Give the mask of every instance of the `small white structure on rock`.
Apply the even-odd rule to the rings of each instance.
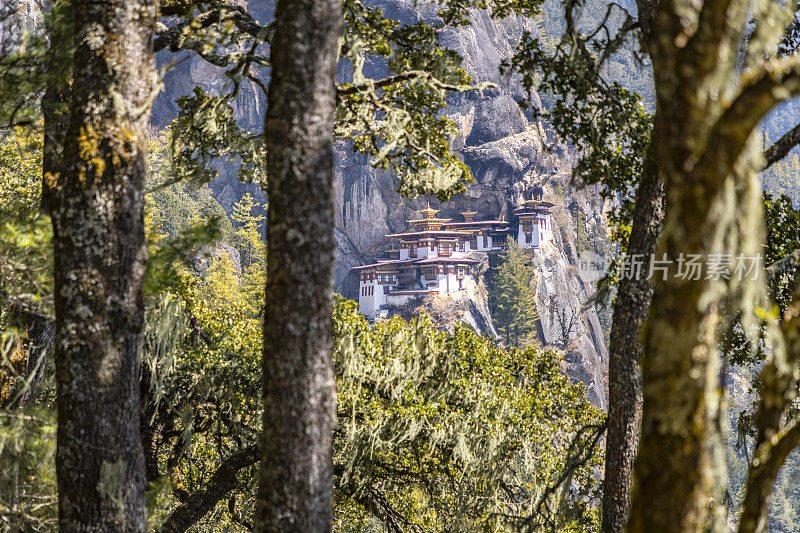
[[[470,252],[497,252],[505,247],[509,236],[515,237],[522,248],[539,248],[552,238],[549,209],[553,204],[536,200],[527,200],[515,212],[518,223],[512,226],[505,220],[474,221],[476,212],[463,212],[464,222],[457,222],[435,217],[437,210],[428,207],[419,211],[421,218],[408,221],[413,231],[386,236],[399,241],[399,247],[388,252],[389,257],[352,269],[359,273],[359,304],[361,313],[371,317],[378,315],[390,305],[401,305],[418,296],[460,293],[466,290],[467,282],[474,282],[476,268],[480,261],[469,257]]]

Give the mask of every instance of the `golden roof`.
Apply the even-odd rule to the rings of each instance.
[[[431,208],[429,203],[428,201],[427,208],[425,209],[419,210],[419,212],[425,220],[426,219],[432,219],[435,214],[439,212],[439,211]]]

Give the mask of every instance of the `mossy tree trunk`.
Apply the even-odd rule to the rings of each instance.
[[[340,0],[279,0],[276,11],[276,32],[271,43],[271,72],[265,130],[268,153],[268,218],[267,225],[268,259],[263,365],[264,430],[255,531],[320,533],[332,530],[332,432],[335,414],[335,386],[332,365],[332,320],[334,249],[333,180],[333,123],[335,96],[334,80],[342,10]]]
[[[722,299],[736,295],[743,314],[751,317],[764,292],[760,282],[746,283],[731,270],[731,280],[709,275],[708,266],[724,257],[753,256],[760,250],[762,225],[759,189],[754,169],[759,164],[752,134],[758,123],[773,106],[800,89],[794,61],[764,63],[762,53],[780,38],[779,27],[776,36],[758,34],[747,42],[752,47],[765,46],[747,56],[748,70],[744,75],[739,70],[749,3],[725,0],[706,0],[702,5],[673,2],[646,2],[639,13],[653,20],[655,37],[648,45],[653,65],[656,92],[655,139],[657,167],[666,191],[664,228],[657,253],[672,262],[665,280],[656,277],[650,317],[644,331],[642,369],[644,398],[641,448],[635,466],[635,482],[629,531],[692,531],[728,529],[721,495],[725,485],[720,428],[724,418],[724,392],[720,380],[720,358],[717,352],[717,334]],[[695,255],[703,266],[700,276],[688,275],[688,260]]]
[[[152,42],[158,7],[156,0],[73,1],[75,45],[71,114],[64,142],[62,172],[49,177],[47,199],[54,230],[56,334],[55,351],[58,400],[57,469],[59,496],[59,522],[61,531],[99,531],[129,532],[146,530],[144,461],[139,436],[139,353],[144,319],[142,291],[147,255],[143,220],[149,109],[157,85]]]

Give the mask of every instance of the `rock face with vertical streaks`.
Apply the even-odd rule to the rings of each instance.
[[[455,143],[473,173],[474,181],[465,193],[443,204],[427,197],[413,201],[402,198],[396,191],[396,183],[390,174],[371,168],[365,157],[351,153],[342,145],[338,147],[336,185],[337,290],[350,297],[357,298],[357,281],[348,273],[351,267],[364,263],[386,246],[384,235],[407,230],[406,222],[427,202],[440,211],[439,216],[459,220],[461,211],[478,211],[477,219],[510,218],[520,201],[530,192],[542,190],[545,200],[553,203],[554,243],[532,254],[543,345],[563,349],[568,373],[585,384],[592,402],[602,407],[606,406],[607,354],[603,324],[607,319],[608,311],[583,306],[594,293],[594,287],[584,283],[577,275],[577,255],[585,246],[602,253],[608,248],[603,218],[603,201],[593,188],[576,190],[569,185],[574,153],[554,144],[554,135],[546,125],[527,118],[515,102],[526,95],[516,80],[503,78],[499,72],[500,60],[509,56],[523,30],[538,31],[531,22],[517,19],[501,24],[494,23],[485,12],[474,12],[471,26],[451,31],[446,36],[446,45],[462,53],[468,72],[476,82],[492,81],[499,86],[484,93],[454,96],[446,109],[448,116],[459,124],[461,132]],[[484,296],[475,295],[475,309],[465,314],[462,303],[454,303],[452,316],[461,316],[467,323],[491,322]],[[413,2],[398,1],[386,10],[388,15],[409,21],[414,8]]]

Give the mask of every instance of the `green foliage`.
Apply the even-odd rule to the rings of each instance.
[[[35,533],[55,530],[57,518],[56,484],[54,467],[55,437],[56,426],[54,412],[47,410],[34,410],[24,413],[0,410],[0,531],[22,531]]]
[[[148,222],[153,230],[167,238],[176,239],[192,228],[205,224],[212,219],[220,224],[220,231],[231,232],[231,225],[223,223],[227,218],[224,209],[214,200],[208,187],[182,183],[172,183],[171,173],[176,164],[169,147],[171,133],[168,129],[160,132],[151,139],[149,154],[147,209]]]
[[[19,126],[0,133],[0,256],[3,260],[0,264],[0,531],[49,531],[54,528],[57,515],[54,472],[52,468],[55,443],[54,413],[45,409],[35,408],[25,412],[4,410],[8,405],[16,404],[30,377],[28,373],[28,342],[22,319],[31,315],[52,315],[52,262],[50,248],[52,233],[49,218],[39,213],[42,175],[42,136],[34,126]]]
[[[0,221],[33,219],[39,211],[41,193],[42,167],[42,134],[33,127],[22,127],[18,126],[0,133]]]
[[[783,195],[776,198],[764,192],[764,217],[766,232],[766,237],[763,249],[763,260],[764,266],[769,266],[790,256],[794,253],[800,253],[800,210],[795,208],[790,197]],[[785,274],[774,280],[769,288],[772,301],[778,305],[781,313],[785,311],[791,300],[792,295],[800,278],[800,270],[796,267]]]
[[[569,208],[576,234],[576,240],[575,244],[577,250],[582,250],[591,249],[589,236],[587,227],[586,216],[577,203],[572,203]]]
[[[216,164],[238,167],[238,178],[245,182],[266,183],[266,149],[262,136],[242,129],[237,123],[234,116],[233,95],[217,96],[207,94],[201,88],[195,88],[193,94],[178,98],[179,115],[172,124],[172,151],[174,159],[172,170],[172,182],[187,181],[195,185],[204,185],[217,176]]]
[[[33,127],[17,127],[0,133],[0,256],[3,260],[0,264],[0,326],[14,326],[14,316],[21,312],[44,315],[52,314],[52,261],[49,248],[52,232],[48,217],[40,213],[42,173],[42,135]]]
[[[490,305],[496,328],[505,340],[506,346],[513,347],[525,346],[535,341],[536,335],[536,323],[539,317],[536,308],[536,294],[533,285],[533,272],[529,257],[513,238],[509,237],[507,246],[500,256],[501,262],[493,278]]]
[[[231,241],[239,249],[243,268],[259,265],[263,266],[266,260],[266,247],[262,235],[262,228],[267,216],[255,214],[256,204],[250,193],[246,193],[232,208],[231,217],[236,226]]]
[[[551,352],[503,350],[463,326],[451,334],[438,330],[425,316],[409,323],[397,318],[371,326],[357,311],[356,303],[338,298],[334,316],[334,358],[338,388],[338,424],[335,431],[336,531],[399,527],[401,531],[496,531],[530,518],[555,520],[560,531],[593,531],[597,520],[592,507],[596,482],[591,469],[599,461],[594,448],[587,463],[575,468],[570,481],[545,494],[565,465],[565,451],[579,428],[598,422],[600,413],[586,402],[581,386],[571,384],[561,371],[559,358]],[[259,320],[249,317],[245,306],[212,306],[198,280],[186,274],[177,294],[166,295],[148,313],[148,330],[144,346],[145,375],[150,381],[147,405],[160,470],[170,489],[164,508],[150,510],[165,518],[184,495],[199,492],[219,465],[257,440],[260,429],[261,337]],[[237,473],[241,484],[202,521],[201,525],[243,531],[243,518],[251,515],[255,468],[251,464]],[[539,504],[545,499],[551,511]]]
[[[162,294],[157,304],[149,310],[147,331],[143,351],[144,376],[150,382],[145,408],[150,415],[150,426],[157,436],[153,444],[153,454],[159,461],[160,470],[170,486],[169,497],[161,499],[165,507],[152,510],[165,518],[183,495],[201,490],[219,464],[232,454],[258,439],[261,422],[261,329],[258,321],[248,317],[249,313],[244,305],[216,305],[205,300],[197,279],[184,273],[177,294]],[[219,505],[204,519],[210,524],[217,523],[235,525],[234,518],[225,505]],[[240,490],[249,495],[255,479],[255,465],[239,476],[244,483]],[[251,516],[249,511],[242,516]]]
[[[440,37],[443,24],[422,22],[402,26],[398,21],[385,18],[380,8],[371,8],[356,0],[347,0],[344,6],[345,35],[341,53],[349,62],[352,70],[351,81],[339,86],[335,129],[338,136],[351,141],[355,150],[372,156],[374,166],[390,170],[399,177],[399,192],[411,197],[421,194],[437,194],[443,201],[454,193],[463,192],[465,182],[471,181],[469,170],[450,149],[449,142],[458,134],[453,123],[441,115],[448,93],[476,90],[486,86],[471,86],[458,54],[441,46]],[[388,75],[381,79],[367,79],[362,68],[367,61],[385,66]]]
[[[178,268],[190,264],[213,243],[217,242],[225,233],[230,234],[232,229],[224,210],[213,198],[207,186],[188,183],[171,183],[171,170],[175,164],[168,145],[169,131],[163,131],[151,140],[149,153],[148,192],[146,199],[146,214],[145,221],[149,247],[148,274],[145,281],[147,294],[154,294],[177,283]]]
[[[800,210],[795,209],[790,198],[784,195],[776,198],[764,192],[763,197],[763,208],[766,234],[761,253],[761,268],[773,266],[782,261],[790,260],[793,254],[800,254]],[[735,316],[729,327],[722,332],[720,341],[726,356],[734,364],[750,366],[760,366],[766,356],[763,343],[753,343],[749,341],[738,320]],[[767,287],[771,302],[777,306],[774,312],[778,317],[782,317],[790,302],[800,280],[800,267],[796,261],[789,261],[788,267],[781,269],[780,273],[769,280]],[[763,327],[759,337],[763,341]]]
[[[254,316],[253,308],[259,304],[259,299],[249,301],[242,289],[241,271],[236,269],[232,259],[227,251],[223,249],[213,257],[209,268],[204,274],[200,288],[201,293],[211,309],[218,310],[228,307],[246,308],[248,316]]]
[[[729,437],[727,449],[729,475],[732,492],[730,511],[734,516],[740,513],[748,467],[751,461],[752,441],[756,435],[754,415],[757,409],[757,395],[762,385],[757,377],[767,355],[763,328],[757,343],[750,343],[736,318],[721,336],[721,344],[724,355],[735,365],[737,374],[745,378],[740,380],[746,384],[746,390],[734,396],[734,400],[745,400],[743,405],[735,405],[736,439]],[[794,207],[791,198],[785,195],[775,197],[765,192],[763,196],[764,217],[766,234],[761,253],[762,266],[768,267],[789,259],[800,250],[800,211]],[[797,480],[800,475],[800,462],[795,451],[786,461],[777,480],[770,505],[768,520],[770,531],[792,531],[796,526],[800,509],[800,497],[797,493]],[[769,280],[768,287],[771,302],[776,305],[775,316],[783,317],[800,280],[800,268],[796,263]]]
[[[443,47],[439,39],[446,26],[441,22],[418,22],[406,25],[385,17],[379,8],[370,7],[358,0],[347,0],[344,4],[344,31],[340,54],[351,65],[351,75],[337,89],[336,136],[349,141],[352,148],[371,157],[373,165],[394,172],[398,177],[398,189],[405,195],[436,194],[442,199],[464,190],[464,184],[471,180],[470,172],[449,147],[457,132],[453,123],[441,115],[448,93],[480,90],[488,85],[471,85],[457,53]],[[175,25],[156,40],[166,42],[172,51],[191,50],[210,63],[224,68],[230,83],[219,95],[209,95],[198,89],[191,95],[179,99],[179,116],[173,124],[173,144],[176,165],[174,178],[204,183],[217,175],[212,163],[222,161],[238,167],[240,179],[264,184],[265,153],[262,133],[246,131],[235,122],[234,103],[245,80],[266,94],[259,67],[269,63],[262,43],[270,38],[273,28],[261,25],[238,6],[219,1],[208,1],[171,5],[166,11],[178,17]],[[444,18],[464,24],[469,3],[442,3]],[[386,72],[384,78],[367,78],[362,71],[366,61]],[[509,9],[498,7],[498,11],[509,14]]]
[[[3,37],[0,42],[0,127],[6,128],[18,125],[29,126],[36,123],[40,116],[39,101],[46,87],[56,80],[69,80],[71,73],[74,38],[72,31],[73,15],[69,0],[51,0],[45,9],[41,4],[31,8],[42,10],[42,21],[26,15],[27,6],[23,7],[19,2],[3,2],[0,6],[0,24],[3,28]]]
[[[565,28],[556,45],[525,32],[512,58],[503,61],[502,69],[507,73],[519,73],[524,88],[537,91],[550,101],[549,111],[531,109],[534,115],[547,117],[561,140],[580,148],[580,155],[573,169],[573,181],[579,186],[598,184],[603,198],[609,200],[610,209],[607,215],[611,230],[611,239],[618,244],[620,258],[625,255],[631,229],[636,191],[644,169],[645,153],[650,141],[653,117],[646,110],[640,95],[623,84],[617,67],[625,62],[628,73],[644,62],[636,42],[637,22],[622,5],[615,3],[604,5],[581,2],[568,2],[559,6],[557,12],[565,15]],[[598,293],[602,299],[608,296],[616,281],[610,273],[598,283]],[[651,81],[645,77],[646,86],[636,86],[652,94]],[[616,272],[615,260],[608,272]]]
[[[561,361],[551,352],[503,350],[462,326],[449,335],[423,317],[409,324],[397,318],[371,327],[350,302],[338,300],[335,313],[336,375],[340,393],[335,445],[337,530],[397,528],[401,531],[499,530],[545,522],[560,531],[596,531],[596,442],[584,449],[584,459],[576,463],[567,453],[584,427],[595,427],[600,415],[561,371]],[[157,38],[156,46],[176,52],[188,49],[225,70],[231,84],[218,96],[197,91],[181,100],[169,147],[159,138],[152,150],[147,213],[150,259],[147,283],[147,325],[143,347],[143,367],[145,451],[157,471],[148,495],[150,527],[161,525],[189,494],[202,494],[214,474],[235,455],[252,448],[260,433],[261,349],[260,309],[266,269],[264,245],[252,199],[246,196],[235,208],[232,227],[202,184],[217,174],[210,168],[220,161],[238,166],[241,178],[262,183],[265,153],[261,134],[242,130],[234,121],[233,104],[245,79],[263,89],[259,77],[268,60],[261,53],[272,32],[233,3],[211,0],[198,2],[164,1],[161,11],[173,24]],[[345,32],[341,54],[352,66],[352,76],[338,86],[336,135],[372,158],[374,164],[397,174],[403,194],[438,194],[442,199],[462,190],[470,174],[450,148],[455,126],[440,115],[449,93],[476,90],[462,68],[460,56],[441,47],[441,34],[449,26],[467,24],[467,8],[490,8],[495,16],[539,13],[538,0],[501,3],[465,0],[441,4],[441,20],[404,25],[355,0],[345,2]],[[47,251],[52,237],[38,213],[41,161],[39,136],[20,129],[0,145],[0,209],[19,218],[3,230],[0,251],[14,268],[2,271],[2,291],[34,301],[52,295]],[[18,528],[49,527],[55,515],[52,398],[45,398],[34,414],[0,412],[0,519]],[[234,487],[197,526],[202,529],[247,530],[257,466],[253,462],[236,471]],[[224,232],[241,251],[243,272],[236,272],[227,256],[218,255],[201,280],[188,273],[188,262]],[[2,314],[3,371],[25,357],[17,332],[8,327]],[[512,325],[515,343],[521,344],[535,312],[532,295],[521,297],[520,315]],[[48,78],[38,76],[19,86],[24,97],[41,94]],[[529,270],[509,269],[509,288],[517,283],[531,291]],[[367,79],[361,67],[366,60],[385,68],[386,78]],[[35,57],[37,69],[56,56],[50,51]],[[62,23],[47,30],[51,38],[70,27]],[[39,226],[22,227],[26,216]]]
[[[581,155],[573,170],[573,177],[578,185],[600,184],[603,197],[614,201],[614,207],[609,215],[614,239],[625,245],[629,234],[636,188],[643,170],[644,154],[649,141],[652,117],[645,112],[639,95],[631,92],[618,83],[605,79],[602,73],[604,63],[612,53],[624,44],[625,36],[622,31],[612,38],[598,41],[593,37],[581,34],[572,28],[574,33],[566,32],[554,52],[549,52],[539,39],[527,33],[523,37],[513,58],[504,63],[506,72],[519,72],[525,87],[549,94],[554,98],[551,110],[543,115],[549,118],[555,130],[564,141],[582,148]]]
[[[264,302],[267,272],[266,259],[266,246],[262,235],[261,226],[266,217],[262,215],[257,215],[253,212],[256,207],[255,202],[248,192],[233,208],[231,216],[237,227],[232,236],[232,241],[239,251],[241,260],[241,290],[249,306],[251,315],[255,316],[259,314]]]
[[[504,350],[460,324],[452,334],[440,331],[425,315],[409,323],[397,317],[370,325],[358,314],[355,302],[340,300],[335,310],[335,365],[339,395],[334,464],[337,475],[337,514],[341,531],[358,530],[364,525],[381,523],[391,531],[502,531],[518,525],[538,511],[537,505],[564,465],[566,449],[573,435],[584,426],[597,421],[599,413],[588,405],[579,386],[571,384],[561,371],[559,358],[553,352]],[[554,511],[558,531],[589,531],[595,526],[587,499],[593,492],[594,481],[588,466],[577,471],[570,488],[560,487],[569,494]]]

